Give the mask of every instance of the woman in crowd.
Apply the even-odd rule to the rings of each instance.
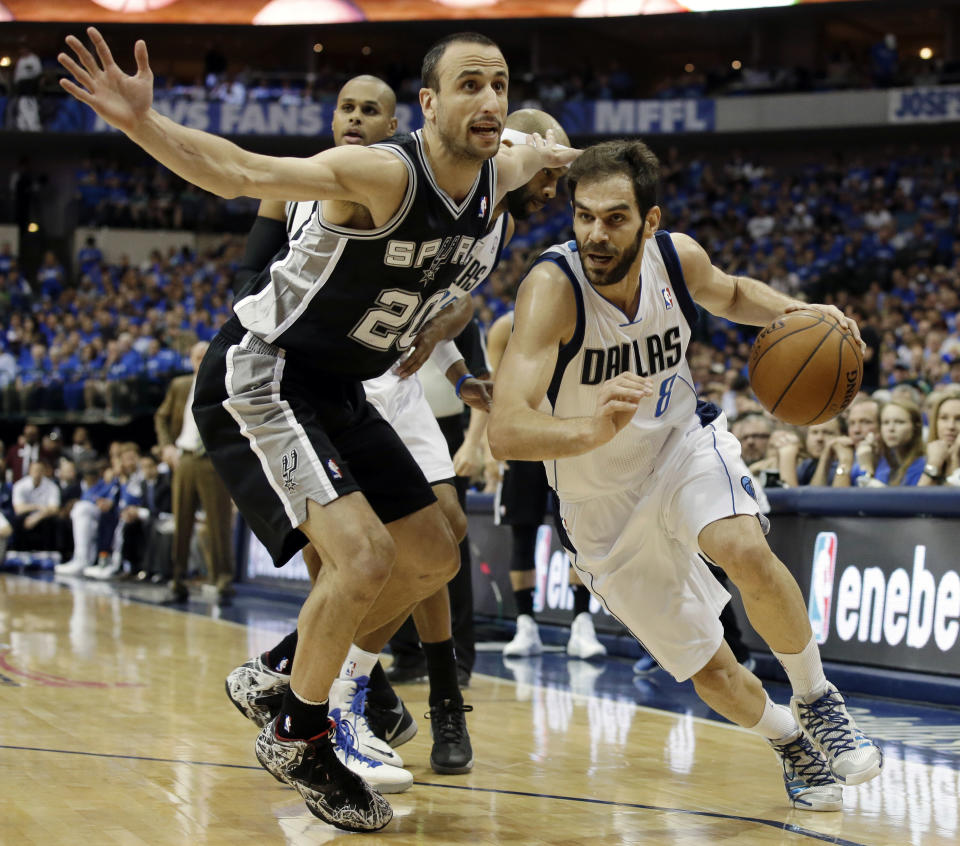
[[[922,416],[919,407],[908,399],[896,398],[886,403],[881,410],[879,439],[871,434],[861,442],[856,452],[858,466],[854,472],[855,483],[862,487],[887,486],[915,486],[920,482],[926,462],[924,452]]]
[[[918,484],[922,486],[951,485],[960,487],[960,393],[947,393],[940,397],[933,406],[930,415],[930,426],[923,474]]]

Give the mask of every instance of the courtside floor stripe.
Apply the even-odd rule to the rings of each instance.
[[[862,843],[824,834],[792,824],[771,820],[720,813],[615,801],[582,797],[460,785],[414,781],[417,786],[538,799],[545,799],[622,808],[692,816],[762,825],[812,839],[841,846],[867,846]],[[30,752],[40,752],[101,758],[190,765],[259,771],[263,768],[258,766],[155,757],[92,752],[0,744],[0,749]]]

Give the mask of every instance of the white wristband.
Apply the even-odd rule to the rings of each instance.
[[[450,340],[445,340],[437,343],[429,359],[439,368],[441,373],[445,375],[448,369],[457,362],[464,360],[462,355],[454,342]]]

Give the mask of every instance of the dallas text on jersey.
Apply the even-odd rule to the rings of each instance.
[[[583,365],[580,380],[583,385],[596,385],[613,378],[623,372],[631,370],[643,378],[677,366],[682,356],[682,350],[679,327],[670,327],[663,335],[651,334],[644,339],[645,355],[639,339],[635,339],[630,343],[625,342],[605,348],[588,348],[584,350]]]

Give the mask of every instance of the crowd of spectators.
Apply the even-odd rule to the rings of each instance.
[[[208,254],[198,256],[188,250],[154,251],[146,262],[133,265],[125,255],[115,262],[106,262],[92,237],[79,252],[71,270],[49,251],[36,274],[26,279],[9,244],[0,244],[0,390],[4,414],[88,422],[121,422],[134,414],[151,412],[158,406],[171,376],[189,371],[189,348],[199,340],[210,340],[229,315],[232,301],[231,284],[243,243],[228,238]]]
[[[55,566],[59,573],[102,579],[120,576],[159,583],[168,578],[170,543],[161,539],[172,534],[169,468],[161,461],[158,450],[143,452],[136,443],[118,440],[111,443],[105,455],[100,455],[91,444],[86,426],[75,426],[68,444],[57,426],[42,434],[37,424],[28,423],[8,450],[0,443],[0,562],[22,565],[35,562],[38,554],[42,565]]]

